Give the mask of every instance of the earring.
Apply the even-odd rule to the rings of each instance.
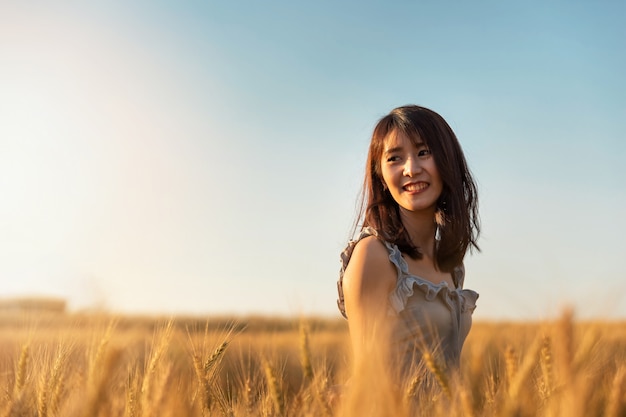
[[[438,242],[441,240],[441,232],[439,224],[436,225],[435,237],[435,241]]]

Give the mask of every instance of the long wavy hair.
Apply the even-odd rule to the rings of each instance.
[[[442,271],[449,272],[461,264],[468,249],[480,250],[477,244],[480,227],[478,208],[477,188],[467,164],[461,147],[452,129],[440,115],[429,109],[414,105],[407,105],[395,109],[381,119],[375,126],[369,148],[359,214],[357,222],[362,219],[361,229],[368,226],[374,228],[382,238],[397,245],[401,251],[414,259],[421,259],[422,255],[420,249],[413,244],[407,231],[401,220],[399,206],[382,182],[381,160],[386,138],[392,132],[402,132],[416,144],[423,141],[431,152],[443,183],[442,192],[437,202],[437,207],[434,221],[438,224],[441,238],[436,247],[435,257],[436,267]]]

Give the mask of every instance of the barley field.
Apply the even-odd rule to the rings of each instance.
[[[149,416],[473,416],[626,416],[626,322],[577,322],[569,311],[553,322],[533,323],[476,323],[464,347],[461,371],[453,377],[443,369],[435,357],[424,357],[427,373],[403,384],[394,383],[373,361],[369,370],[350,378],[349,345],[346,323],[340,319],[298,318],[159,318],[116,316],[104,314],[34,313],[0,313],[0,416],[86,416],[144,417]],[[427,380],[432,382],[429,389],[422,389]]]

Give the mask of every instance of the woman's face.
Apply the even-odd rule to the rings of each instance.
[[[393,131],[386,136],[380,163],[383,181],[393,198],[401,208],[413,212],[428,210],[435,212],[437,201],[442,192],[443,186],[435,161],[426,144],[420,141],[416,145],[403,132]]]

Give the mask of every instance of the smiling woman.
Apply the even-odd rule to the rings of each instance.
[[[383,185],[389,192],[399,206],[409,211],[416,211],[426,209],[434,206],[442,191],[442,184],[440,176],[430,150],[423,141],[415,143],[404,133],[396,130],[388,135],[386,141],[381,163],[381,174],[383,181]]]
[[[478,294],[463,287],[464,279],[463,260],[468,247],[478,248],[476,242],[479,232],[476,188],[456,136],[443,118],[431,110],[417,106],[405,106],[396,109],[379,121],[374,131],[369,150],[364,187],[364,219],[358,238],[351,241],[342,255],[342,266],[339,282],[339,309],[348,318],[357,374],[374,357],[383,355],[391,377],[404,381],[423,374],[425,364],[439,361],[446,370],[453,373],[458,369],[462,345],[471,327],[471,317]]]

